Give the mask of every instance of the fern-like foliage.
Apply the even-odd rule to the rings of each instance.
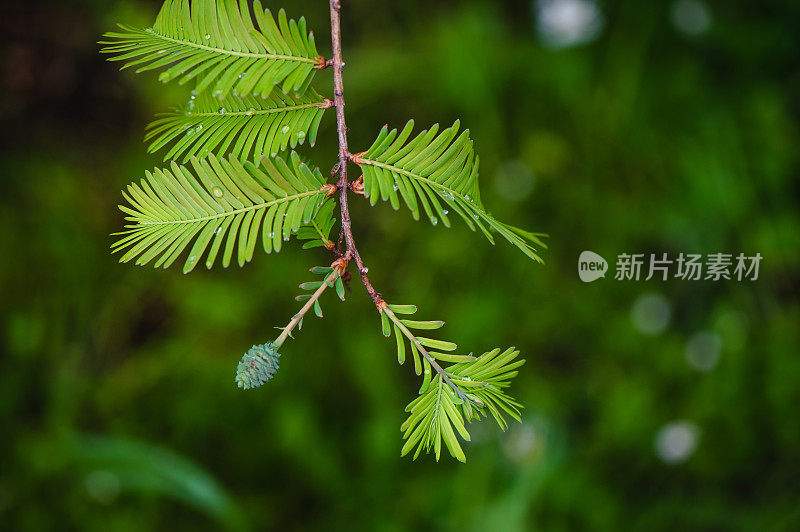
[[[433,452],[439,461],[443,441],[452,457],[464,462],[466,458],[457,437],[457,432],[465,442],[471,440],[465,424],[492,415],[502,430],[507,430],[506,414],[519,421],[521,405],[504,392],[516,374],[516,369],[525,362],[517,359],[519,352],[511,347],[501,354],[498,348],[477,357],[467,354],[453,354],[458,346],[452,342],[419,336],[411,329],[424,331],[440,329],[445,323],[441,321],[420,321],[398,317],[416,313],[417,306],[387,304],[381,311],[382,328],[384,336],[396,335],[398,363],[403,364],[408,350],[414,362],[415,372],[423,378],[418,397],[407,406],[408,417],[401,427],[405,443],[400,454],[405,455],[415,450],[414,459],[422,452]],[[444,367],[439,363],[452,363]]]
[[[467,400],[462,405],[463,413],[468,420],[487,417],[490,413],[502,430],[506,430],[508,425],[503,414],[509,415],[517,421],[521,421],[521,405],[503,391],[510,386],[510,380],[518,374],[517,369],[525,363],[525,359],[518,359],[519,351],[512,347],[503,351],[495,349],[478,357],[473,361],[460,362],[448,367],[447,374],[456,385],[464,394]]]
[[[219,160],[214,154],[204,159],[191,158],[194,175],[185,167],[173,162],[169,169],[156,169],[138,183],[131,183],[123,194],[130,206],[120,205],[130,223],[120,238],[111,248],[115,251],[127,250],[120,260],[126,262],[136,258],[136,264],[146,264],[156,258],[155,267],[171,265],[188,245],[194,242],[184,265],[184,272],[191,271],[207,251],[206,266],[211,269],[223,245],[222,263],[226,268],[230,263],[236,246],[238,265],[251,261],[260,234],[264,251],[280,251],[283,242],[313,218],[325,198],[324,180],[318,170],[311,171],[293,151],[289,163],[279,159],[263,159],[260,168],[247,161],[243,163],[234,157]]]
[[[138,72],[161,68],[160,81],[167,82],[177,79],[181,84],[196,79],[198,92],[210,87],[215,97],[224,98],[230,93],[241,96],[255,94],[267,97],[277,83],[281,83],[283,92],[304,93],[313,78],[314,67],[324,63],[317,52],[312,33],[306,33],[305,19],[288,20],[284,9],[279,10],[277,24],[269,10],[265,10],[257,0],[253,4],[254,25],[247,0],[166,0],[152,28],[140,29],[120,25],[122,32],[106,32],[102,52],[115,55],[110,59],[124,62],[123,68],[136,67]]]
[[[466,458],[457,437],[456,432],[466,441],[471,441],[465,424],[486,417],[488,410],[503,431],[508,428],[504,413],[520,422],[520,405],[502,390],[510,385],[510,379],[518,373],[514,369],[523,364],[525,360],[515,360],[519,353],[512,347],[500,354],[500,349],[495,349],[472,360],[455,364],[446,368],[445,373],[457,390],[448,385],[443,375],[437,374],[421,392],[419,396],[405,408],[409,415],[401,426],[405,443],[400,454],[404,455],[415,449],[414,459],[423,451],[433,451],[438,461],[443,441],[452,456],[464,463]]]
[[[213,152],[219,157],[229,153],[241,159],[252,159],[257,165],[263,155],[273,157],[289,146],[293,149],[308,140],[312,147],[315,143],[320,122],[329,103],[311,89],[302,96],[280,95],[273,93],[266,98],[250,96],[239,98],[231,96],[219,100],[206,91],[198,93],[194,90],[187,105],[170,113],[164,113],[149,125],[145,140],[150,142],[148,151],[152,153],[171,145],[163,160],[177,159],[185,163],[193,156],[202,158]]]
[[[481,201],[478,180],[479,157],[475,155],[468,129],[459,134],[459,120],[438,135],[438,123],[409,141],[414,124],[411,119],[401,132],[384,127],[375,142],[367,151],[354,155],[353,160],[362,168],[365,194],[373,205],[380,199],[390,202],[395,209],[399,209],[401,197],[418,221],[422,209],[434,226],[440,219],[446,227],[450,227],[449,209],[458,214],[472,230],[480,229],[490,242],[495,243],[491,230],[498,233],[532,259],[541,262],[535,246],[545,247],[539,235],[525,231],[498,221],[486,210]]]
[[[452,456],[462,462],[466,462],[466,457],[453,429],[454,426],[464,440],[469,441],[470,437],[464,424],[464,420],[456,405],[464,402],[456,394],[444,381],[442,375],[437,375],[423,393],[408,405],[405,410],[410,414],[401,426],[403,437],[406,441],[401,451],[403,457],[415,448],[414,459],[424,450],[428,452],[433,451],[437,461],[439,460],[443,441]]]
[[[415,373],[424,376],[422,388],[426,387],[431,378],[431,360],[435,359],[440,361],[455,362],[473,359],[470,355],[459,355],[450,353],[457,348],[456,343],[419,336],[411,331],[412,329],[419,330],[435,330],[444,326],[444,321],[423,321],[397,318],[397,314],[413,314],[418,309],[413,305],[387,305],[388,312],[381,312],[382,328],[384,336],[389,337],[393,331],[397,342],[397,355],[399,364],[404,365],[406,358],[406,342],[408,342],[408,350],[413,361]]]
[[[297,238],[305,241],[303,245],[303,249],[310,249],[318,247],[324,247],[328,249],[333,249],[335,245],[330,239],[330,234],[332,229],[336,222],[333,213],[335,206],[335,201],[327,201],[320,208],[312,220],[307,224],[301,227],[297,234]]]

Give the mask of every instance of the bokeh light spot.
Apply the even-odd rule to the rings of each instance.
[[[668,464],[674,465],[682,463],[688,459],[695,452],[698,442],[700,433],[699,429],[695,423],[683,420],[679,420],[665,424],[658,432],[655,439],[655,449],[657,454],[661,460]]]
[[[634,303],[631,310],[631,320],[635,328],[642,333],[648,335],[657,335],[663,333],[669,323],[671,314],[671,308],[669,303],[663,295],[656,293],[648,293],[640,296]]]
[[[711,24],[711,14],[705,3],[698,0],[678,0],[673,4],[671,12],[672,22],[676,29],[682,33],[687,35],[694,36],[704,33],[708,30]]]
[[[592,41],[599,35],[604,23],[602,15],[596,3],[588,0],[536,0],[534,7],[537,15],[536,19],[537,27],[541,40],[547,45],[554,48],[565,48],[588,43]]]
[[[88,474],[85,479],[85,486],[89,495],[98,502],[105,505],[111,504],[118,497],[120,490],[120,482],[118,477],[114,473],[103,470],[97,470]]]
[[[698,371],[703,372],[711,371],[717,364],[719,360],[722,344],[720,337],[714,333],[706,331],[702,331],[695,334],[690,337],[686,344],[685,353],[686,359],[689,366]]]
[[[512,160],[506,162],[499,167],[495,174],[494,185],[496,192],[505,199],[511,201],[520,201],[528,197],[534,188],[535,180],[533,171],[527,163],[519,160]]]

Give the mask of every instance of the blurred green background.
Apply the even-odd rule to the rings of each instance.
[[[143,129],[154,114],[182,102],[189,90],[118,70],[99,56],[96,41],[117,22],[149,27],[160,4],[146,1],[4,2],[2,9],[0,209],[0,530],[44,530],[800,530],[800,304],[800,198],[797,118],[800,111],[800,3],[787,1],[663,2],[568,0],[343,1],[345,84],[351,150],[365,150],[384,123],[399,127],[412,116],[420,126],[462,118],[480,155],[485,202],[501,220],[550,235],[545,267],[532,263],[503,241],[494,247],[457,223],[451,230],[414,222],[407,213],[353,199],[354,229],[375,286],[392,302],[419,304],[422,319],[446,319],[445,336],[471,351],[516,344],[528,360],[511,391],[526,405],[524,420],[504,434],[488,422],[473,426],[467,464],[401,459],[399,425],[419,383],[408,367],[397,367],[392,340],[383,339],[374,308],[357,283],[345,305],[328,296],[324,320],[308,319],[302,332],[286,345],[279,376],[258,391],[243,393],[232,383],[237,360],[250,345],[270,340],[298,307],[292,299],[310,267],[331,260],[320,249],[302,253],[295,241],[277,256],[258,255],[246,268],[182,273],[118,264],[107,249],[122,222],[119,189],[161,161],[144,153]],[[618,253],[761,253],[764,258],[757,282],[615,281],[612,275],[588,285],[577,279],[577,256],[588,248],[613,261]],[[267,1],[264,5],[307,17],[322,54],[330,56],[327,1]],[[304,151],[326,172],[336,161],[334,115],[323,120],[318,147]],[[316,76],[317,90],[331,96],[330,71]]]

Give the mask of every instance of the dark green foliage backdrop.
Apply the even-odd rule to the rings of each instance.
[[[353,151],[365,149],[385,122],[397,128],[412,116],[420,126],[462,118],[482,159],[483,200],[505,222],[552,234],[544,268],[531,262],[503,241],[492,247],[457,223],[451,230],[413,222],[408,214],[354,200],[355,231],[373,279],[390,301],[418,303],[424,318],[447,320],[447,337],[476,352],[497,345],[517,345],[528,360],[512,390],[527,407],[523,424],[502,435],[489,422],[474,428],[466,465],[399,459],[402,408],[415,394],[416,378],[395,363],[393,341],[382,338],[378,316],[359,285],[344,305],[328,299],[324,321],[308,319],[303,332],[285,346],[280,373],[265,388],[244,394],[232,383],[236,361],[251,344],[267,341],[296,309],[293,297],[308,268],[329,259],[321,250],[301,253],[296,242],[277,256],[257,255],[248,268],[182,273],[120,265],[108,254],[109,234],[121,225],[119,189],[161,160],[144,154],[143,129],[153,114],[183,101],[183,90],[104,64],[94,42],[118,20],[145,27],[155,18],[156,3],[88,1],[5,3],[2,9],[0,211],[0,339],[0,528],[13,530],[270,529],[373,529],[390,530],[756,529],[795,530],[800,526],[800,426],[796,412],[800,394],[798,147],[800,5],[785,1],[708,3],[712,25],[698,36],[679,31],[673,3],[608,1],[599,5],[605,22],[592,43],[558,50],[541,45],[532,4],[520,1],[347,1],[343,15],[348,123]],[[575,262],[585,248],[612,260],[618,253],[760,252],[764,259],[757,283],[578,281]],[[327,1],[283,1],[291,17],[306,15],[322,54],[330,55]],[[681,463],[669,464],[657,453],[658,432],[678,420],[697,443]],[[323,120],[314,159],[325,173],[336,161],[332,113]],[[685,352],[704,338],[720,347],[718,363],[705,373],[688,365]],[[645,334],[659,314],[669,317],[663,332]],[[330,73],[322,72],[314,87],[330,96]]]

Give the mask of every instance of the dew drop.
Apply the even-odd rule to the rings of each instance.
[[[277,153],[278,152],[271,152],[270,156],[274,158],[275,156],[276,158]]]
[[[244,77],[244,73],[240,73],[238,76],[238,79],[242,79]]]
[[[273,238],[275,233],[274,232],[270,232],[268,236],[271,238]]]
[[[438,219],[436,218],[431,218],[430,220],[432,224],[432,225],[436,226],[438,223]]]
[[[210,34],[205,34],[204,38],[207,40],[209,40],[211,38]]]
[[[216,234],[220,233],[221,229],[221,226],[220,226],[216,228],[214,232]]]
[[[285,237],[284,236],[283,241],[289,241],[289,237]]]
[[[224,107],[219,109],[219,114],[224,114],[226,113],[226,109]]]
[[[394,183],[393,186],[393,190],[397,191],[399,189],[399,185],[396,183]]]
[[[287,125],[285,125],[281,130],[282,133],[285,134],[289,132],[290,131],[290,127]]]
[[[246,113],[247,115],[251,115],[256,111],[252,107],[248,109]]]
[[[217,187],[213,187],[212,190],[213,195],[218,198],[221,198],[224,194],[221,188]]]
[[[449,213],[449,211],[445,209],[442,211],[444,215],[450,214]]]
[[[203,127],[202,124],[198,124],[196,128],[197,133],[198,132],[201,131]]]
[[[301,131],[297,133],[297,138],[301,140],[305,138],[306,136],[305,132]]]

